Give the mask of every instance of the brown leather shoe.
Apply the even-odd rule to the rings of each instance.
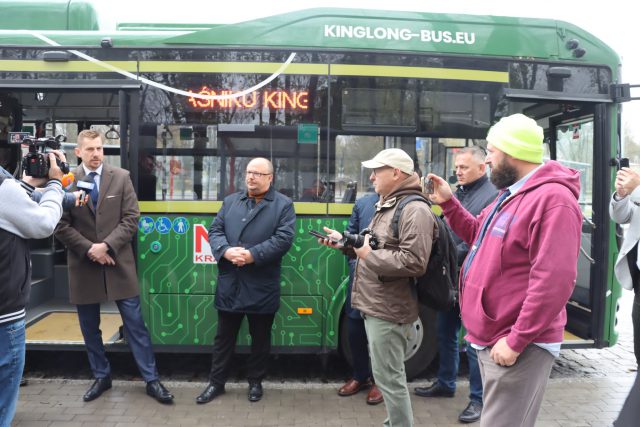
[[[371,387],[371,381],[367,380],[363,382],[360,382],[354,379],[349,379],[338,391],[338,395],[343,396],[350,396],[355,394],[362,390]]]
[[[381,392],[378,387],[374,384],[373,383],[368,393],[366,402],[370,405],[376,405],[382,403],[384,400],[383,396]]]

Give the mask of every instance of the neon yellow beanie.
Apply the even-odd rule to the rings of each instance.
[[[543,159],[543,129],[532,119],[520,113],[504,117],[497,123],[490,128],[487,138],[488,143],[505,153],[517,159],[523,160],[532,163],[542,163]]]

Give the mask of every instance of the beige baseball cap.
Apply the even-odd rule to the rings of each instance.
[[[406,152],[401,149],[395,148],[391,148],[380,151],[373,159],[361,162],[363,167],[373,169],[385,166],[396,168],[409,175],[413,174],[414,170],[414,161]]]

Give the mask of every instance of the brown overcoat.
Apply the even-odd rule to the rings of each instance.
[[[139,214],[138,201],[127,170],[104,164],[100,179],[98,205],[95,212],[91,201],[85,206],[74,208],[64,213],[57,227],[55,235],[68,249],[69,293],[71,304],[87,304],[118,300],[139,295],[139,290],[132,241],[136,234]],[[115,261],[115,266],[104,266],[89,259],[87,253],[93,243],[106,242],[110,249],[109,253]],[[81,164],[74,172],[76,179],[80,180],[86,175]]]
[[[416,173],[402,182],[391,193],[376,204],[376,211],[370,224],[382,247],[369,253],[365,259],[358,258],[355,268],[351,299],[352,307],[367,315],[395,323],[404,324],[411,323],[418,319],[418,303],[413,278],[421,276],[425,273],[431,251],[435,226],[435,221],[426,203],[419,202],[406,204],[398,223],[398,236],[393,235],[391,224],[395,210],[402,199],[411,194],[421,194],[420,183]]]

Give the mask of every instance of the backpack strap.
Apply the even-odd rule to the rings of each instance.
[[[421,201],[431,206],[430,201],[424,197],[420,195],[415,194],[411,194],[403,198],[398,204],[395,210],[392,220],[391,225],[392,231],[394,238],[399,239],[399,222],[402,211],[405,205],[413,201]]]

